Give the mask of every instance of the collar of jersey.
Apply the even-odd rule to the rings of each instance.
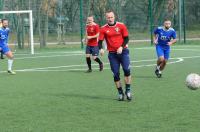
[[[108,24],[108,26],[115,26],[117,22],[115,20],[114,24]]]
[[[2,27],[4,26],[0,27],[4,30],[8,29],[6,28],[8,27]]]
[[[166,30],[166,28],[164,26],[163,29],[165,31],[169,31],[170,29],[170,28]]]

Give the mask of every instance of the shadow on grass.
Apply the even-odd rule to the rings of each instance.
[[[157,77],[153,75],[149,76],[151,75],[135,75],[134,78],[142,78],[149,79],[153,79],[157,78]]]
[[[98,70],[94,70],[91,72],[87,72],[87,69],[83,70],[85,69],[79,70],[75,70],[71,69],[73,70],[68,70],[68,72],[75,73],[83,73],[87,74],[98,73],[103,73]]]
[[[76,98],[83,99],[98,100],[117,100],[110,97],[102,96],[96,95],[98,96],[85,94],[77,93],[57,93],[53,94],[55,93],[49,93],[51,94],[47,94],[45,95],[52,96],[53,96],[61,98],[71,98],[69,99]]]

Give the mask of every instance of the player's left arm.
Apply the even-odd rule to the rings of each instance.
[[[168,41],[168,45],[170,45],[170,46],[174,44],[174,42],[175,44],[177,40],[176,37],[176,32],[174,31],[171,38],[173,39],[169,42]]]
[[[121,47],[123,48],[128,44],[129,40],[129,36],[127,36],[123,37],[124,40],[122,46]]]
[[[129,40],[128,31],[126,26],[124,25],[123,24],[122,29],[123,42],[122,45],[117,49],[117,53],[120,54],[121,54],[124,47],[127,47]]]
[[[122,46],[123,49],[128,43],[129,41],[129,36],[127,27],[126,27],[124,24],[122,30],[123,28],[122,32],[122,35],[124,40]]]
[[[2,38],[1,34],[2,32],[1,28],[0,30],[0,40]]]
[[[174,44],[175,42],[176,44],[177,39],[175,39],[171,40],[169,43],[168,41],[168,45],[170,45],[170,46]]]

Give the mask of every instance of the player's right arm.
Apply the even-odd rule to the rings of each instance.
[[[99,36],[99,25],[95,25],[94,28],[95,26],[95,32],[96,34],[92,36],[87,36],[87,40],[88,39],[98,38]]]
[[[86,45],[87,45],[87,40],[88,42],[87,38],[88,34],[87,36],[87,28],[85,28],[85,35],[83,39],[82,38],[82,42]]]
[[[87,40],[88,39],[98,38],[99,34],[98,32],[96,35],[91,36],[87,36]]]
[[[122,27],[122,33],[121,31],[123,38],[123,42],[121,46],[117,49],[117,54],[121,54],[124,47],[127,47],[129,40],[128,34],[128,30],[126,26],[123,24]]]
[[[153,36],[153,42],[155,45],[158,44],[158,37],[155,33]]]
[[[157,27],[154,31],[153,38],[153,42],[155,45],[158,44],[158,29]]]

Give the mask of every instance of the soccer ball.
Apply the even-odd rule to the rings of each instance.
[[[199,75],[195,73],[193,73],[189,74],[186,78],[186,85],[189,89],[194,90],[198,89],[199,87],[200,89],[200,76]]]

